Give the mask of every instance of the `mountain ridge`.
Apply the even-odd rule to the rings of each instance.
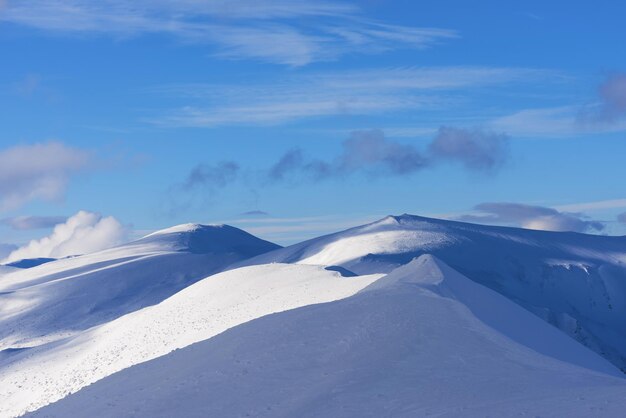
[[[626,372],[626,296],[626,237],[612,237],[577,233],[542,231],[508,227],[491,226],[406,215],[388,216],[377,221],[319,237],[261,255],[242,262],[237,265],[248,265],[278,262],[340,266],[357,274],[387,273],[423,254],[432,254],[474,281],[495,290],[556,326],[572,337],[605,356]]]

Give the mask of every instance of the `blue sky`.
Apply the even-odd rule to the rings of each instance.
[[[19,244],[49,234],[52,226],[83,209],[116,218],[132,236],[182,222],[228,222],[283,245],[392,214],[409,213],[546,229],[625,235],[626,225],[617,219],[626,209],[624,186],[626,147],[626,58],[623,53],[625,5],[617,1],[582,2],[422,1],[247,1],[201,0],[168,1],[6,0],[0,3],[0,45],[4,53],[0,81],[0,219],[0,243]]]

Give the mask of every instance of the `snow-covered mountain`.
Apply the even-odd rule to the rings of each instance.
[[[200,279],[222,270],[232,263],[278,248],[275,244],[264,241],[234,227],[222,225],[207,226],[194,224],[185,224],[151,234],[137,241],[111,249],[82,256],[58,260],[25,270],[13,271],[0,277],[0,350],[34,346],[68,336],[93,326],[107,322],[130,312],[158,303]]]
[[[331,265],[340,266],[359,274],[388,272],[422,254],[430,252],[469,278],[502,294],[548,321],[626,371],[626,237],[612,237],[574,233],[552,232],[479,225],[407,215],[390,216],[373,223],[317,238],[268,253],[242,263],[248,265],[274,262]]]
[[[619,416],[626,405],[626,380],[617,368],[626,366],[626,237],[608,237],[484,226],[403,215],[282,248],[229,226],[181,225],[154,233],[134,242],[102,252],[54,261],[32,268],[0,272],[0,417],[11,417],[43,407],[36,416],[119,416],[131,411],[134,416],[417,416],[426,415],[501,416],[525,414],[548,416]]]
[[[626,382],[611,364],[503,296],[466,278],[432,256],[424,255],[371,284],[360,293],[339,301],[309,306],[264,317],[233,328],[215,337],[112,375],[31,415],[46,417],[91,416],[214,417],[321,417],[510,416],[621,416],[626,407]]]

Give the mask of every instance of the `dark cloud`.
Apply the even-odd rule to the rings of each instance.
[[[248,216],[269,216],[269,213],[261,210],[250,210],[252,211],[248,211],[241,213],[241,215]]]
[[[626,116],[626,73],[619,73],[609,76],[600,86],[598,92],[602,105],[601,113],[603,117],[610,121]]]
[[[605,226],[602,222],[591,220],[582,214],[576,213],[561,212],[552,208],[514,203],[483,203],[478,205],[474,209],[480,214],[463,216],[456,218],[459,220],[478,223],[510,225],[520,226],[525,228],[534,229],[556,231],[568,231],[579,232],[602,231]]]
[[[582,123],[583,127],[587,125],[609,125],[617,122],[626,117],[626,73],[615,73],[607,76],[603,82],[598,86],[596,103],[586,107],[581,110],[578,116],[578,122]]]
[[[490,170],[498,167],[504,163],[508,156],[508,142],[509,138],[507,135],[479,129],[464,129],[442,126],[439,130],[436,136],[429,146],[429,150],[434,160],[450,160],[460,162],[469,169],[476,170]]]
[[[412,174],[444,160],[453,160],[462,163],[467,169],[480,171],[494,169],[506,161],[508,154],[508,136],[502,134],[476,129],[472,130],[446,127],[441,127],[437,135],[427,148],[426,154],[413,145],[400,143],[386,138],[383,132],[379,130],[355,131],[342,144],[341,152],[336,157],[325,160],[319,159],[306,159],[301,149],[293,149],[284,154],[268,171],[270,182],[303,177],[315,180],[344,176],[359,172],[374,176],[403,176]]]
[[[626,213],[622,213],[617,216],[617,218],[618,222],[626,224]]]
[[[301,168],[304,164],[304,158],[301,149],[293,149],[286,152],[270,169],[268,173],[269,178],[273,180],[281,180],[289,173],[293,171]]]
[[[226,162],[222,162],[215,165],[199,164],[192,168],[182,186],[183,189],[188,190],[199,188],[222,188],[236,180],[241,169],[237,163],[230,161]]]
[[[387,139],[381,130],[369,130],[367,131],[355,131],[342,144],[342,149],[339,155],[328,160],[314,159],[307,160],[300,149],[293,149],[284,154],[270,169],[268,173],[270,180],[282,180],[290,176],[303,175],[314,180],[347,175],[358,172],[364,172],[372,176],[383,175],[403,175],[412,173],[427,166],[428,161],[414,146],[402,144]]]
[[[283,182],[297,184],[303,181],[317,181],[360,174],[372,177],[408,176],[445,160],[454,160],[460,162],[469,170],[479,170],[494,169],[506,160],[508,139],[506,135],[476,129],[472,130],[447,127],[441,127],[437,135],[429,146],[424,147],[425,151],[413,144],[399,142],[386,138],[382,130],[370,130],[354,131],[342,144],[338,154],[324,158],[309,158],[298,148],[290,149],[268,168],[259,172],[253,177],[249,170],[242,174],[239,165],[233,161],[223,162],[215,165],[199,164],[192,169],[185,180],[174,189],[176,193],[184,192],[187,196],[176,196],[171,206],[180,208],[189,205],[181,202],[188,197],[199,197],[201,191],[204,198],[210,197],[224,187],[239,180],[245,183],[262,184]]]
[[[168,216],[174,216],[186,210],[190,207],[199,204],[206,205],[212,203],[212,199],[218,194],[220,190],[233,183],[239,179],[241,170],[238,164],[232,161],[224,161],[216,164],[198,164],[191,169],[183,181],[170,186],[164,200],[163,205],[164,213]]]
[[[370,130],[368,131],[355,131],[343,144],[343,151],[338,161],[338,171],[351,172],[361,170],[378,169],[396,175],[410,174],[425,167],[429,163],[414,146],[402,144],[388,140],[381,130]]]
[[[23,230],[40,229],[49,228],[67,221],[67,217],[63,216],[19,216],[0,220],[0,223],[17,230]]]

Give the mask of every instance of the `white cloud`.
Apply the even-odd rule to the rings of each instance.
[[[442,29],[393,26],[367,20],[360,16],[358,8],[352,4],[325,1],[283,0],[214,0],[210,1],[190,0],[174,1],[156,0],[136,0],[131,2],[120,0],[22,0],[9,3],[0,19],[44,30],[70,33],[74,32],[107,34],[118,37],[124,37],[149,33],[166,33],[188,41],[205,43],[217,47],[217,55],[230,58],[251,58],[298,67],[315,61],[332,59],[340,55],[353,52],[370,53],[399,48],[425,48],[443,40],[458,37],[455,31]],[[324,25],[319,20],[320,16],[324,18]]]
[[[104,217],[95,213],[84,211],[79,211],[64,223],[57,225],[49,236],[31,241],[27,244],[11,252],[1,263],[7,263],[23,259],[45,257],[57,258],[94,252],[114,246],[121,243],[126,239],[127,230],[113,217]]]
[[[475,214],[460,216],[455,219],[470,222],[492,224],[520,226],[529,229],[555,231],[568,231],[579,232],[602,231],[605,227],[604,223],[589,218],[582,213],[562,212],[553,208],[515,203],[501,202],[490,202],[478,204],[475,208],[476,212]]]
[[[306,35],[290,27],[280,26],[257,28],[231,27],[225,26],[213,33],[212,40],[221,48],[216,55],[220,57],[232,58],[249,57],[294,66],[303,66],[313,61],[331,57],[321,45],[326,41],[332,41],[323,37]]]
[[[57,142],[43,144],[16,146],[0,151],[0,210],[10,210],[18,208],[29,201],[39,199],[50,201],[62,199],[70,175],[85,167],[89,160],[89,155],[85,151],[69,147]]]

